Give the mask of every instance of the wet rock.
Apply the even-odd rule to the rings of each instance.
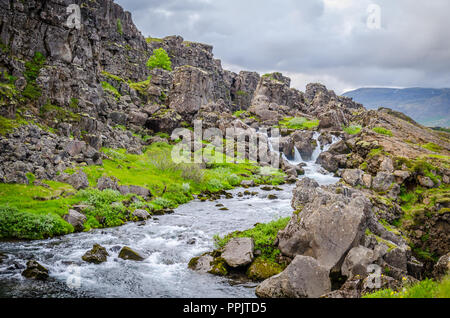
[[[68,214],[64,215],[63,218],[64,220],[73,226],[76,232],[82,232],[84,229],[84,222],[88,219],[85,215],[80,213],[75,210],[69,210]]]
[[[82,260],[86,262],[96,264],[100,264],[107,261],[107,258],[109,255],[105,248],[98,244],[94,244],[93,248],[85,253],[82,257]]]
[[[255,292],[258,297],[265,298],[316,298],[328,293],[331,291],[331,285],[329,277],[329,271],[321,266],[319,264],[314,258],[305,256],[298,255],[292,262],[281,274],[274,276],[266,280],[257,287]]]
[[[140,254],[128,247],[123,247],[119,253],[119,258],[126,260],[139,261],[143,261],[145,258],[140,255]]]
[[[149,213],[145,210],[140,209],[136,209],[132,214],[132,217],[137,219],[139,221],[144,221],[150,218],[151,217]]]
[[[36,261],[35,260],[31,260],[27,262],[27,267],[22,273],[23,276],[30,279],[41,280],[45,280],[49,277],[49,273],[48,269],[47,269]]]
[[[269,200],[275,200],[279,198],[277,196],[273,194],[269,194],[268,197]]]
[[[254,255],[253,256],[254,248],[254,242],[252,238],[232,238],[227,244],[224,248],[223,252],[221,256],[230,267],[235,268],[248,265],[253,261]]]
[[[214,257],[209,254],[208,254],[201,255],[203,256],[192,258],[188,265],[188,267],[191,269],[201,273],[207,273],[211,271],[213,267],[212,262],[213,264],[214,258]]]
[[[4,260],[8,259],[8,256],[2,253],[0,253],[0,264],[2,264]]]

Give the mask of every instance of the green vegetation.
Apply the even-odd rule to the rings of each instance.
[[[73,194],[75,191],[71,186],[57,182],[47,181],[45,183],[48,188],[40,186],[12,184],[0,184],[0,238],[37,239],[41,239],[57,235],[67,234],[73,232],[73,227],[64,221],[61,217],[68,212],[68,206],[78,201],[72,196],[67,196],[63,197],[62,194]],[[28,175],[32,179],[33,175]]]
[[[257,224],[254,228],[241,232],[239,231],[231,233],[222,238],[216,235],[214,238],[216,248],[221,248],[225,246],[232,238],[241,237],[249,237],[254,239],[255,245],[255,250],[260,250],[262,254],[260,255],[261,259],[269,260],[270,261],[275,262],[276,257],[280,254],[280,251],[274,247],[274,242],[279,231],[284,229],[287,225],[290,219],[291,218],[283,218],[271,222],[266,224]]]
[[[288,117],[283,119],[283,120],[279,122],[280,127],[283,128],[298,130],[307,130],[316,129],[319,125],[319,120],[309,120],[303,117]]]
[[[79,104],[79,100],[76,98],[71,98],[70,100],[69,107],[73,109],[78,109]]]
[[[54,236],[67,234],[73,232],[73,227],[58,216],[52,213],[45,214],[37,214],[29,212],[24,212],[20,211],[16,208],[5,206],[0,206],[0,238],[34,239],[42,239]]]
[[[141,93],[145,94],[146,89],[149,87],[152,76],[148,76],[147,80],[139,82],[133,82],[129,81],[128,83],[129,87]]]
[[[163,39],[157,38],[147,37],[146,40],[146,42],[150,44],[150,43],[155,42],[162,43],[163,41]]]
[[[374,126],[373,131],[379,134],[385,135],[390,137],[394,136],[393,135],[392,131],[389,130],[383,127],[375,127]]]
[[[233,113],[234,118],[235,117],[240,118],[248,116],[250,114],[246,111],[244,110],[240,110]]]
[[[425,149],[429,150],[433,152],[437,152],[438,153],[442,151],[443,149],[442,147],[434,143],[428,143],[421,146],[421,147]]]
[[[27,82],[27,85],[22,93],[24,97],[29,99],[34,100],[40,97],[42,93],[40,88],[36,84],[36,80],[39,75],[41,68],[45,65],[46,60],[42,53],[36,52],[32,60],[25,63],[25,69],[24,76]]]
[[[239,89],[236,93],[237,96],[246,96],[249,94],[247,92],[240,90]]]
[[[362,126],[360,125],[351,125],[347,127],[343,127],[343,131],[351,135],[355,135],[359,133],[362,129]]]
[[[391,289],[386,289],[365,295],[363,298],[450,298],[450,275],[448,275],[440,282],[436,282],[432,280],[428,279],[412,285],[407,286],[407,287],[400,291],[395,291]]]
[[[117,99],[118,99],[122,96],[118,91],[117,89],[107,82],[103,81],[104,82],[101,82],[102,87],[104,91],[111,94]]]
[[[121,19],[117,19],[116,24],[117,28],[117,32],[121,35],[123,35],[123,28]]]
[[[61,107],[53,105],[48,101],[47,102],[47,103],[42,106],[39,110],[41,118],[42,117],[56,119],[59,121],[72,121],[77,122],[80,120],[81,116],[65,109]]]
[[[159,68],[164,69],[170,71],[172,71],[172,63],[170,58],[167,53],[163,48],[158,48],[160,49],[155,49],[152,56],[148,59],[147,63],[147,67],[150,69]]]
[[[22,126],[23,122],[20,120],[15,120],[6,118],[2,116],[0,116],[0,135],[3,136],[7,134],[12,132],[14,129],[19,127]]]

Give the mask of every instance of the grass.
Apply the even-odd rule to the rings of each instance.
[[[37,86],[36,81],[39,75],[41,68],[45,65],[46,60],[42,53],[36,52],[32,60],[26,62],[25,67],[24,76],[27,82],[27,85],[22,93],[24,97],[34,100],[40,97],[42,93],[41,94],[41,89]]]
[[[117,31],[120,35],[123,35],[123,28],[121,19],[117,19],[116,23]]]
[[[343,131],[351,135],[355,135],[359,133],[362,129],[362,126],[360,125],[351,125],[347,127],[343,127]]]
[[[298,130],[309,130],[316,129],[319,125],[319,120],[309,120],[303,117],[287,117],[280,121],[279,124],[281,128],[284,128]]]
[[[391,289],[385,289],[372,293],[364,295],[363,298],[429,298],[450,298],[450,275],[448,275],[440,282],[438,282],[428,279],[412,285],[406,286],[403,290],[399,291],[395,291]]]
[[[266,224],[257,224],[254,228],[241,232],[239,231],[231,233],[222,238],[217,235],[214,238],[216,248],[223,248],[232,238],[236,238],[249,237],[254,239],[255,245],[255,250],[260,250],[262,254],[260,257],[267,260],[271,261],[275,261],[276,257],[281,253],[278,249],[274,247],[274,242],[279,231],[284,229],[287,225],[290,219],[291,218],[282,218]]]
[[[101,84],[104,91],[111,94],[117,99],[118,99],[122,96],[118,91],[117,89],[107,82],[103,81],[102,80]]]
[[[421,147],[430,151],[438,153],[442,151],[443,149],[442,147],[434,143],[426,143],[428,144],[421,145]]]
[[[387,136],[392,137],[393,135],[392,131],[389,130],[383,127],[374,127],[372,130],[377,133],[380,134]]]

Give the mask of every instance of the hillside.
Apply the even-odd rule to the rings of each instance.
[[[423,125],[430,127],[450,127],[450,89],[414,88],[397,89],[387,88],[361,88],[342,94],[345,96],[353,98],[356,102],[361,103],[366,107],[370,109],[377,109],[380,107],[390,108],[404,113]]]

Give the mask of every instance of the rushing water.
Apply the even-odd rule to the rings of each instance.
[[[19,242],[0,242],[0,251],[8,257],[0,266],[0,297],[187,297],[248,298],[255,297],[253,283],[240,283],[208,274],[200,274],[188,269],[187,265],[190,259],[214,248],[213,239],[214,234],[222,235],[238,230],[244,230],[252,227],[257,223],[263,223],[291,215],[292,211],[290,205],[293,185],[281,186],[282,191],[264,191],[260,189],[251,189],[259,195],[240,197],[236,195],[243,189],[232,190],[233,198],[214,201],[202,202],[195,200],[176,209],[174,214],[157,217],[144,223],[130,223],[120,227],[74,234],[41,241]],[[28,259],[34,259],[49,269],[50,278],[46,283],[24,279],[21,274]],[[321,151],[319,142],[311,162],[306,162],[305,176],[313,178],[322,184],[334,183],[338,179],[323,173],[320,167],[314,163]],[[107,262],[99,265],[87,264],[80,257],[96,243],[102,245],[107,249],[110,255]],[[129,246],[147,257],[143,262],[125,261],[117,257],[119,251],[122,246]],[[290,163],[297,164],[303,162],[297,150],[296,158]],[[268,194],[274,194],[279,198],[275,200],[268,200]],[[223,212],[217,204],[222,204],[230,210]],[[318,134],[314,137],[318,142]]]

